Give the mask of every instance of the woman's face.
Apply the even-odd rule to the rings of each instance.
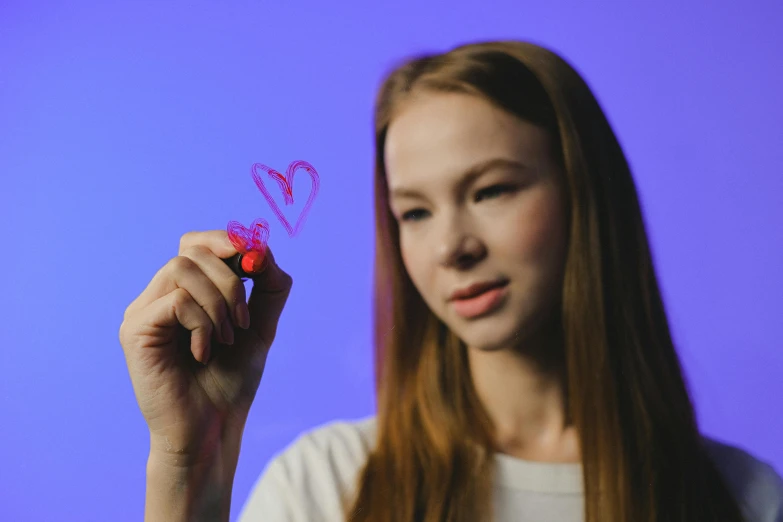
[[[471,348],[489,350],[515,347],[534,334],[560,302],[567,237],[566,210],[560,186],[561,173],[551,157],[548,132],[519,119],[477,97],[451,93],[421,93],[408,100],[390,124],[384,149],[391,209],[399,224],[402,257],[408,274],[430,309]],[[451,300],[451,293],[475,283],[488,281],[507,282],[471,300]]]

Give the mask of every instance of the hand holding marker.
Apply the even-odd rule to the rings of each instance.
[[[317,195],[319,187],[319,177],[314,167],[306,161],[300,160],[290,163],[285,176],[273,169],[260,163],[252,164],[251,173],[255,183],[286,230],[290,237],[297,235],[304,223],[310,208]],[[229,258],[223,260],[241,280],[245,280],[261,274],[267,266],[266,247],[270,231],[268,223],[260,217],[252,223],[249,229],[235,221],[230,221],[227,228],[229,239],[239,253]],[[264,183],[263,179],[259,171],[264,171],[274,181],[278,184],[283,194],[286,205],[293,204],[293,177],[298,169],[304,169],[309,175],[311,179],[311,192],[307,202],[298,219],[295,227],[292,227],[272,198]]]
[[[147,468],[147,508],[161,520],[179,519],[185,511],[182,488],[172,489],[170,485],[195,478],[203,491],[223,488],[224,471],[232,473],[237,461],[243,429],[265,368],[267,356],[276,336],[278,322],[291,290],[293,278],[280,267],[267,243],[270,230],[266,220],[256,219],[248,228],[237,222],[228,222],[228,236],[224,230],[192,231],[181,236],[177,255],[167,261],[126,309],[118,332],[137,401],[150,431],[150,451]],[[258,164],[254,165],[254,180],[270,202],[263,179],[255,174],[256,167],[266,171],[284,192],[286,204],[293,203],[292,178],[294,169],[305,168],[313,181],[310,197],[294,229],[282,215],[278,215],[290,236],[296,236],[318,188],[317,174],[308,163],[294,162],[285,177]],[[254,284],[249,296],[240,279],[254,278]],[[229,266],[238,278],[225,277],[223,266]],[[206,474],[197,476],[188,473],[197,468]]]

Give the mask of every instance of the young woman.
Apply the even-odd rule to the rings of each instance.
[[[241,522],[472,522],[476,521],[701,522],[783,522],[783,481],[773,468],[744,451],[704,437],[700,432],[669,329],[632,176],[623,153],[597,101],[578,73],[556,54],[532,43],[503,41],[472,44],[405,62],[387,77],[377,98],[375,188],[377,245],[375,294],[378,416],[351,422],[334,422],[305,434],[270,462],[242,511]],[[185,234],[178,255],[165,265],[127,311],[119,333],[138,400],[150,429],[146,521],[226,520],[243,427],[293,279],[273,261],[255,285],[246,307],[243,286],[220,259],[236,253],[222,231]]]

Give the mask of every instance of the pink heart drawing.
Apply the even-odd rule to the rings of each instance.
[[[319,187],[319,177],[314,167],[306,161],[298,160],[291,163],[288,168],[285,176],[273,169],[260,163],[253,164],[251,171],[255,183],[266,199],[290,237],[297,235],[304,224],[311,206],[317,195]],[[293,228],[285,217],[265,186],[263,179],[259,171],[265,171],[269,177],[278,183],[283,194],[285,205],[293,204],[293,180],[295,172],[301,168],[308,172],[311,178],[311,190],[310,195],[294,227]]]
[[[254,251],[265,253],[268,241],[270,231],[268,222],[262,218],[258,218],[247,228],[242,224],[236,221],[230,221],[227,227],[227,231],[229,239],[238,252],[243,253]]]

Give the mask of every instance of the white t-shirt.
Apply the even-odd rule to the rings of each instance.
[[[239,522],[345,522],[346,518],[340,498],[356,491],[359,475],[375,442],[376,420],[375,416],[353,421],[335,421],[303,434],[272,460],[255,485],[239,517]],[[495,518],[497,522],[527,521],[532,522],[583,522],[583,490],[581,464],[544,463],[527,461],[496,453],[496,477],[494,487]],[[783,522],[783,480],[770,465],[742,450],[705,437],[708,450],[739,501],[748,522]]]

